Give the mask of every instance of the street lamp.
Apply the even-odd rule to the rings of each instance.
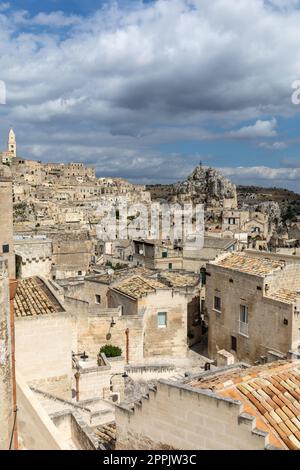
[[[113,374],[110,378],[110,391],[113,391],[112,379],[116,376],[120,376],[125,379],[129,377],[126,371],[122,372],[124,373],[119,373]]]

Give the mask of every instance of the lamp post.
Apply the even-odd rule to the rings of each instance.
[[[75,385],[76,391],[75,389],[76,397],[76,402],[79,402],[80,398],[80,390],[79,386],[81,373],[80,375],[80,369],[79,365],[76,360],[77,367],[76,365],[76,372],[74,375],[75,381]],[[83,353],[77,353],[79,354],[72,353],[72,356],[73,358],[78,357],[84,361],[85,361],[90,357],[86,354],[85,350]]]
[[[78,368],[77,371],[74,376],[75,377],[76,385],[76,402],[79,402],[80,398],[79,383],[80,377],[80,373]]]
[[[113,374],[110,378],[110,391],[113,391],[112,379],[116,376],[120,376],[125,379],[129,377],[127,373],[126,372],[125,370],[123,373],[119,373]]]

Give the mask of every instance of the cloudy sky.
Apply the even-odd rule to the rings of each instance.
[[[123,176],[135,182],[172,182],[186,177],[199,162],[219,168],[237,183],[287,187],[300,191],[300,104],[292,104],[292,94],[300,95],[292,87],[300,77],[300,0],[121,0],[117,1],[85,0],[19,0],[4,2],[0,1],[0,80],[6,84],[6,104],[0,104],[0,147],[5,148],[8,128],[12,125],[17,133],[19,156],[46,161],[80,161],[95,165],[99,176]]]

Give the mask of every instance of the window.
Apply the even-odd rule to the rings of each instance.
[[[172,263],[169,263],[169,271],[172,271],[173,267]]]
[[[3,253],[9,253],[9,246],[10,245],[6,244],[4,245],[3,245],[2,249]]]
[[[236,225],[236,219],[234,218],[229,218],[228,221],[229,225]]]
[[[162,258],[167,258],[168,256],[168,252],[167,251],[163,251],[162,254]]]
[[[248,307],[244,305],[240,305],[240,313],[239,330],[240,334],[248,336]]]
[[[78,271],[78,276],[82,276],[82,271]]]
[[[217,296],[215,296],[214,299],[214,310],[219,311],[217,312],[221,312],[221,298]]]
[[[101,295],[96,294],[95,297],[95,303],[97,304],[101,304]]]
[[[166,328],[167,324],[167,313],[165,312],[159,312],[158,315],[158,328]]]
[[[206,268],[201,268],[200,271],[201,282],[203,286],[206,285]]]
[[[237,351],[237,338],[233,336],[231,336],[231,350],[235,351],[236,353]]]

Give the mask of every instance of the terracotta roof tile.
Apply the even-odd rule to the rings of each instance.
[[[275,261],[267,258],[257,258],[247,255],[240,253],[234,253],[225,256],[212,262],[211,264],[230,269],[246,273],[263,277],[267,275],[272,273],[273,271],[284,267],[285,263],[281,261]]]
[[[154,293],[158,289],[168,289],[165,285],[160,282],[156,280],[139,276],[134,276],[116,285],[113,289],[117,291],[125,294],[133,298],[137,299],[149,293]]]
[[[300,361],[282,361],[258,367],[254,367],[244,370],[240,368],[225,372],[204,377],[196,382],[192,380],[191,385],[205,389],[213,389],[215,393],[241,401],[243,407],[243,411],[256,417],[257,421],[256,426],[269,433],[269,441],[278,447],[285,449],[300,450],[300,392],[299,388],[300,370]]]
[[[24,279],[19,281],[15,298],[14,303],[16,317],[25,317],[51,314],[65,311],[43,281],[37,277],[31,277],[33,278]]]

